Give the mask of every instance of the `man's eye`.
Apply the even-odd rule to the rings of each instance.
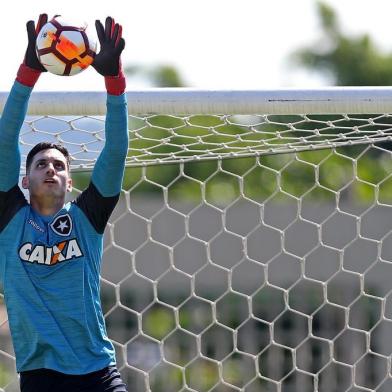
[[[44,167],[45,166],[45,162],[39,162],[38,164],[37,162],[37,167]]]
[[[54,166],[56,166],[56,168],[60,169],[64,169],[64,165],[62,163],[58,163]]]

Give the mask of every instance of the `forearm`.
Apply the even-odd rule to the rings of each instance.
[[[125,46],[125,42],[122,36],[122,27],[111,17],[107,17],[105,21],[105,28],[98,19],[96,23],[97,34],[100,42],[100,51],[96,55],[92,65],[98,73],[104,76],[105,85],[107,93],[107,110],[105,126],[105,145],[95,165],[92,175],[92,182],[102,196],[107,197],[117,196],[120,192],[124,173],[125,161],[128,149],[128,115],[125,91],[126,85],[126,81],[121,64],[120,56]]]
[[[29,98],[33,87],[25,86],[16,80],[9,95],[1,116],[0,123],[0,191],[7,191],[17,184],[19,179],[20,164],[21,162],[19,144],[19,134],[27,112]]]
[[[47,21],[47,14],[41,14],[36,27],[33,20],[28,21],[26,25],[28,36],[28,44],[24,59],[18,70],[15,82],[11,90],[1,116],[0,123],[0,191],[7,191],[18,184],[21,159],[19,147],[19,134],[27,112],[29,98],[32,90],[40,75],[45,69],[39,61],[36,54],[36,37],[41,28]]]
[[[92,175],[92,181],[101,194],[106,197],[114,196],[120,193],[124,172],[125,161],[128,149],[128,117],[126,97],[125,93],[118,95],[114,95],[108,94],[107,99],[107,112],[105,126],[105,145],[95,165]]]

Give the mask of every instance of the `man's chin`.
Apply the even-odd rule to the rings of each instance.
[[[30,191],[30,196],[33,196],[37,198],[47,199],[50,198],[54,198],[56,199],[65,197],[66,194],[66,190],[59,188],[57,184],[52,184],[56,186],[46,186],[36,191]]]

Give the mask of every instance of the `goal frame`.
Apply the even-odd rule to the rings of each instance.
[[[316,89],[293,89],[257,90],[208,90],[185,88],[161,88],[127,92],[128,108],[128,114],[195,114],[222,114],[226,113],[235,114],[335,114],[349,113],[354,114],[392,113],[392,87],[329,87]],[[106,93],[97,91],[87,91],[83,92],[75,91],[66,92],[62,91],[54,92],[34,91],[30,100],[28,115],[45,115],[49,113],[56,116],[77,115],[104,115],[106,111],[105,101]],[[2,112],[8,93],[0,92],[0,112]]]
[[[310,145],[300,149],[287,143],[285,149],[271,150],[260,155],[287,154],[280,165],[261,158],[257,152],[237,156],[254,161],[238,169],[226,164],[218,153],[206,158],[216,161],[216,168],[212,168],[205,178],[199,178],[191,167],[199,158],[162,162],[179,168],[168,174],[169,181],[158,177],[160,161],[137,162],[135,181],[123,187],[119,203],[107,227],[104,257],[122,259],[122,268],[128,268],[125,276],[107,277],[116,269],[104,263],[102,283],[111,294],[104,317],[113,325],[119,320],[133,325],[138,335],[127,339],[127,332],[121,331],[111,337],[124,359],[118,364],[121,371],[141,374],[146,389],[169,369],[182,383],[177,391],[220,391],[219,386],[235,386],[229,391],[248,392],[259,390],[261,383],[270,383],[278,392],[295,372],[298,379],[291,384],[301,385],[301,376],[313,381],[314,391],[344,370],[352,385],[370,386],[361,374],[369,362],[375,367],[375,358],[385,362],[388,355],[372,351],[371,344],[374,335],[383,336],[376,328],[387,320],[392,325],[392,315],[385,316],[368,330],[363,329],[364,320],[350,319],[350,313],[360,313],[367,306],[359,300],[378,302],[386,309],[386,297],[365,292],[366,275],[379,260],[368,266],[346,266],[344,260],[347,249],[356,244],[376,247],[381,264],[387,264],[381,257],[383,247],[392,232],[387,223],[383,222],[388,231],[377,238],[362,236],[361,225],[377,219],[392,202],[382,204],[378,198],[382,182],[374,184],[360,178],[358,160],[374,147],[377,153],[392,155],[381,143],[392,141],[392,87],[330,87],[314,89],[242,90],[154,89],[127,92],[128,114],[135,117],[178,116],[187,125],[192,116],[216,116],[219,120],[229,116],[278,116],[337,115],[350,122],[350,115],[368,115],[371,124],[373,114],[386,116],[385,133],[374,139],[365,135],[360,142],[366,145],[355,155],[345,155],[344,147],[358,143],[350,141],[320,146],[328,152],[317,160],[308,159],[307,152],[319,147]],[[101,91],[79,92],[52,92],[34,91],[29,102],[28,115],[49,118],[73,116],[99,118],[101,126],[99,140],[103,144],[103,118],[106,113],[106,93]],[[320,276],[307,275],[306,264],[318,247],[338,255],[334,261],[338,269],[325,279],[320,271]],[[181,313],[190,300],[199,301],[200,309],[211,309],[212,324],[199,327],[183,326]],[[266,280],[250,294],[237,289],[237,273],[248,261],[256,271],[264,270]],[[347,208],[341,201],[343,193],[350,194],[352,182],[373,192],[372,204]],[[171,287],[170,273],[181,283],[189,280],[191,296],[183,301],[160,297],[161,285]],[[351,279],[361,281],[359,296],[353,299],[346,292],[334,294],[335,276],[346,272]],[[149,330],[148,317],[154,318],[153,310],[166,316],[173,313],[175,328],[166,335]],[[132,295],[124,296],[124,291],[132,286],[127,280],[143,285],[142,289],[152,287],[153,303],[133,303]],[[226,292],[214,299],[203,297],[201,280],[215,283],[215,272],[226,276],[216,286],[228,284]],[[269,333],[270,345],[259,351],[243,336],[257,324],[264,338]],[[352,174],[347,183],[328,187],[329,178],[323,178],[326,172],[333,173],[336,162]],[[183,362],[177,356],[175,335],[183,335],[198,355]],[[266,177],[277,187],[254,196],[246,192],[245,175],[261,184]],[[189,260],[179,248],[186,241],[206,258],[206,265],[187,266]],[[249,379],[241,385],[231,378],[230,369],[240,369],[238,357],[254,366],[254,375],[243,372]],[[310,311],[296,299],[307,293],[307,284],[314,293],[314,304],[322,297],[323,303]],[[354,359],[338,351],[358,339],[366,351]],[[286,178],[299,172],[307,174],[314,182],[308,187],[295,187]],[[305,328],[308,334],[297,336],[285,335],[286,316]],[[234,348],[228,353],[221,344],[222,352],[211,358],[204,346],[231,340]],[[314,190],[322,194],[334,209],[330,211],[305,200]],[[149,368],[138,362],[138,350],[147,342],[147,360],[154,360],[159,353],[163,359]],[[223,312],[231,304],[230,294],[238,300],[239,319],[232,322]],[[330,338],[328,328],[312,325],[326,323],[336,315],[343,328]],[[183,184],[196,189],[194,200],[174,199]],[[334,237],[335,226],[349,227],[354,237],[340,246],[344,239]],[[147,259],[159,259],[168,269],[155,265],[159,271],[155,274],[143,266],[141,253]],[[201,385],[197,379],[203,370],[219,376],[215,384]],[[239,260],[227,266],[218,245],[231,251],[231,256]],[[212,218],[206,229],[217,230],[209,237],[198,227],[202,218]],[[295,273],[301,273],[296,282],[282,283],[291,272],[290,263],[295,264]],[[313,372],[311,352],[320,349],[318,370]],[[279,252],[268,257],[257,253],[270,253],[266,248],[269,244],[282,246]],[[276,314],[268,302],[271,298],[283,306]],[[9,94],[0,91],[0,113]],[[221,205],[210,195],[215,191],[224,195]],[[289,373],[282,370],[290,360],[295,365]],[[248,220],[243,226],[238,217],[243,210]],[[151,199],[143,198],[143,186],[149,188]],[[75,171],[92,172],[90,167],[71,168]],[[303,251],[297,244],[299,237],[308,248]],[[12,356],[0,349],[0,354],[12,361]],[[129,239],[120,239],[129,227]],[[241,307],[248,311],[245,318],[240,314]],[[178,267],[178,253],[185,261]],[[288,221],[273,219],[280,214]],[[216,340],[216,329],[224,333]],[[341,343],[345,334],[350,335],[346,342]],[[265,248],[261,251],[258,247],[262,240]],[[215,268],[210,277],[208,267]],[[329,362],[323,363],[324,357],[329,357]],[[193,322],[188,308],[187,317]],[[274,361],[284,364],[279,368]],[[383,181],[389,182],[389,173]]]

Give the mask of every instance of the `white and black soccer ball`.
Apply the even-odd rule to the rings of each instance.
[[[56,16],[44,25],[37,36],[36,45],[36,50],[38,58],[43,66],[50,72],[57,75],[68,76],[77,74],[84,70],[93,62],[97,48],[97,40],[88,32],[86,23],[79,24],[70,22],[60,16]]]

